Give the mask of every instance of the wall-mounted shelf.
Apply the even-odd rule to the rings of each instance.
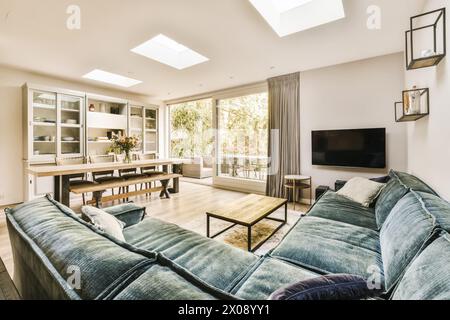
[[[410,29],[405,34],[405,41],[406,47],[405,51],[406,55],[406,64],[407,70],[411,70],[430,67],[438,65],[446,55],[446,8],[436,10],[418,15],[410,18]]]
[[[425,117],[429,115],[429,89],[425,88],[417,89],[415,88],[411,90],[407,90],[403,91],[403,98],[402,102],[396,102],[394,108],[395,106],[395,118],[396,122],[411,122],[416,121]]]

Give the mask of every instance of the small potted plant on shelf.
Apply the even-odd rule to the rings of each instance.
[[[139,139],[135,136],[128,137],[126,136],[120,136],[114,135],[112,139],[113,145],[112,143],[112,148],[115,150],[120,150],[120,153],[125,153],[124,163],[130,163],[132,162],[131,153],[134,149],[136,149],[139,143]]]

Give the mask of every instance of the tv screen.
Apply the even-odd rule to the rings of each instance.
[[[329,166],[354,167],[365,168],[386,168],[386,128],[379,129],[362,129],[346,130],[312,131],[312,165]]]

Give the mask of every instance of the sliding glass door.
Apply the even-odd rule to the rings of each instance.
[[[217,162],[217,177],[224,178],[257,181],[265,183],[267,179],[268,145],[268,96],[267,92],[258,93],[224,99],[217,100],[217,125],[218,129],[217,134],[218,143]]]
[[[212,106],[212,99],[205,99],[201,100],[193,101],[177,104],[169,105],[170,119],[170,153],[171,157],[176,158],[190,159],[197,158],[203,158],[207,165],[212,165],[214,145],[214,133],[212,127],[212,119],[213,115]]]

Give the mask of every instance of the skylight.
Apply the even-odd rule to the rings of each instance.
[[[108,72],[97,69],[96,69],[83,76],[83,78],[89,79],[105,83],[116,85],[122,87],[128,88],[136,85],[142,83],[142,81],[137,80]]]
[[[157,36],[131,50],[133,52],[159,62],[180,70],[205,62],[209,60],[209,59],[181,44],[164,35],[161,34]]]
[[[249,0],[251,3],[275,31],[281,37],[309,29],[338,20],[346,17],[342,0]]]

